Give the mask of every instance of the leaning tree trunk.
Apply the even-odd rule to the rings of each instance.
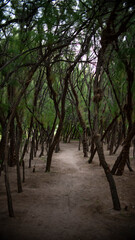
[[[59,127],[58,125],[57,131],[54,137],[54,138],[51,143],[48,150],[47,156],[46,171],[46,172],[50,172],[51,165],[53,152],[54,152],[55,147],[59,141],[60,136],[63,124],[63,120],[65,119],[61,119],[60,123],[59,121]]]
[[[135,136],[134,136],[132,141],[133,147],[133,158],[135,158]]]
[[[109,153],[111,156],[113,153],[114,146],[116,141],[115,142],[116,138],[116,124],[115,122],[112,128],[111,135],[111,136],[109,148],[110,152]]]
[[[16,159],[17,175],[17,181],[18,193],[21,193],[23,191],[22,188],[21,176],[20,169],[19,156],[19,152],[22,139],[22,136],[23,132],[20,120],[18,114],[16,114],[17,126],[16,142]]]
[[[115,182],[113,178],[112,174],[107,163],[106,164],[104,153],[103,146],[100,134],[99,133],[98,120],[99,104],[99,100],[101,100],[101,98],[99,98],[99,92],[98,95],[98,100],[96,96],[97,92],[95,89],[94,103],[95,107],[95,114],[94,118],[95,120],[94,139],[97,150],[97,151],[99,158],[100,163],[104,170],[106,176],[109,183],[111,193],[113,204],[114,209],[116,210],[120,210],[121,208],[119,198],[118,196],[116,187]]]
[[[94,95],[93,99],[94,105],[94,131],[93,131],[95,143],[97,150],[97,151],[99,158],[100,163],[103,168],[106,175],[107,179],[109,183],[111,193],[113,204],[114,209],[116,210],[120,210],[121,208],[119,198],[117,192],[116,185],[108,165],[105,160],[102,141],[101,142],[101,137],[99,131],[99,109],[100,105],[99,105],[101,101],[103,96],[103,92],[101,88],[102,74],[102,67],[104,64],[104,59],[106,51],[108,46],[111,42],[112,41],[110,37],[110,39],[106,39],[106,35],[107,37],[109,33],[107,26],[102,33],[101,38],[101,49],[99,50],[98,59],[95,76],[94,83]],[[110,18],[107,23],[107,24],[111,24],[108,22],[112,19]]]
[[[113,173],[111,174],[121,175],[123,174],[125,165],[129,158],[129,152],[132,138],[134,137],[135,133],[135,123],[133,123],[132,127],[130,131],[131,132],[128,132],[127,136],[123,144],[123,147],[117,159],[118,160],[116,160],[111,172]]]
[[[4,152],[5,148],[6,134],[6,126],[4,123],[2,127],[2,133],[1,131],[2,137],[0,143],[0,161],[1,171],[5,170],[4,169],[3,165],[4,159],[4,154],[5,156]]]
[[[34,132],[33,134],[31,144],[30,154],[29,159],[29,168],[31,168],[31,161],[33,160],[34,156]]]
[[[51,165],[53,152],[55,147],[54,143],[51,147],[50,145],[47,156],[46,171],[45,169],[46,172],[50,172]]]
[[[4,166],[5,174],[5,182],[7,197],[8,209],[9,215],[10,217],[14,217],[14,212],[13,208],[12,199],[10,188],[9,177],[8,169],[8,165],[9,164],[5,163],[5,168]]]
[[[24,157],[28,147],[29,141],[30,138],[33,125],[33,116],[31,116],[31,120],[29,129],[28,134],[28,136],[25,142],[22,154],[20,161],[22,163],[23,163]]]
[[[121,208],[118,196],[116,187],[115,182],[112,175],[108,165],[105,160],[105,156],[104,155],[102,143],[99,135],[98,135],[96,136],[95,137],[95,142],[97,149],[98,154],[100,162],[100,163],[102,166],[104,170],[106,176],[109,183],[110,188],[111,192],[112,199],[113,203],[113,206],[115,210],[120,210]]]
[[[119,115],[119,114],[115,116],[115,117],[111,122],[105,131],[102,137],[101,136],[101,141],[103,141],[107,134],[110,130],[117,119]],[[94,149],[94,142],[93,136],[92,138],[92,143],[91,143],[93,146],[91,146],[92,149],[90,159],[89,157],[88,163],[92,163],[92,161],[94,157],[97,150],[96,146]]]
[[[79,103],[78,96],[76,92],[72,82],[71,81],[70,79],[70,85],[72,90],[73,96],[74,94],[75,102],[76,102],[75,105],[79,121],[80,121],[80,124],[83,131],[82,139],[83,149],[84,157],[88,157],[88,150],[87,152],[88,148],[87,141],[87,136],[86,125],[80,110],[79,107]]]
[[[8,162],[10,167],[15,166],[16,164],[16,159],[15,148],[16,144],[15,133],[15,127],[14,118],[11,122],[10,127],[10,142],[9,153],[9,157]]]
[[[5,141],[4,152],[4,164],[5,180],[5,186],[7,195],[7,199],[8,209],[9,215],[10,217],[14,217],[14,213],[12,199],[10,187],[9,175],[8,166],[8,161],[9,149],[8,144],[9,136],[10,124],[11,122],[9,121],[6,127]]]

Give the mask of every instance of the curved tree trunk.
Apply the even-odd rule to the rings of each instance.
[[[21,193],[23,191],[22,188],[21,176],[20,169],[19,156],[19,152],[21,143],[22,137],[23,132],[20,120],[18,114],[16,114],[17,124],[16,144],[16,159],[17,175],[17,181],[18,193]]]
[[[15,119],[14,118],[11,122],[10,127],[10,135],[9,133],[10,137],[10,140],[9,153],[8,163],[10,167],[15,166],[16,164],[16,159],[15,148],[16,144],[15,133],[15,122],[14,124]]]
[[[14,212],[13,208],[12,199],[11,193],[9,179],[8,166],[9,165],[5,164],[5,182],[7,197],[8,209],[9,215],[10,217],[14,217]]]
[[[50,172],[51,165],[53,152],[55,147],[55,145],[54,143],[51,147],[50,145],[47,156],[46,171],[45,169],[46,172]]]
[[[48,150],[47,156],[46,171],[46,172],[50,172],[51,165],[53,152],[54,152],[55,147],[59,141],[60,135],[62,130],[63,122],[64,119],[61,119],[60,123],[59,121],[59,127],[58,125],[57,131],[54,137],[54,138],[51,143]]]
[[[99,131],[99,113],[100,101],[102,100],[103,94],[101,87],[102,75],[102,66],[104,66],[104,64],[105,54],[108,46],[112,41],[112,39],[110,37],[109,39],[106,37],[110,35],[109,29],[110,31],[110,22],[113,21],[113,16],[115,19],[115,11],[117,7],[117,5],[116,3],[112,12],[106,23],[107,26],[106,27],[102,32],[101,37],[101,49],[99,50],[98,59],[95,76],[94,83],[94,95],[93,99],[94,105],[94,129],[93,133],[96,147],[99,158],[100,163],[102,166],[106,175],[107,179],[109,183],[111,193],[113,204],[115,210],[120,210],[121,208],[119,198],[117,192],[116,186],[111,172],[105,160],[102,141],[101,142],[101,137]],[[118,37],[117,35],[116,39]]]
[[[103,150],[102,141],[101,143],[100,136],[98,135],[96,136],[95,137],[95,141],[97,148],[98,155],[99,157],[100,163],[103,168],[110,186],[111,193],[113,204],[115,210],[120,210],[121,208],[118,196],[116,187],[115,182],[112,175],[108,165],[107,164],[105,160],[105,158]]]
[[[83,132],[82,139],[83,149],[84,157],[88,157],[88,153],[87,151],[88,147],[87,142],[87,136],[86,125],[81,113],[80,109],[79,108],[79,103],[78,96],[76,92],[72,82],[71,81],[70,79],[70,84],[72,91],[73,94],[75,99],[76,104],[75,105],[79,121],[80,121],[80,124],[82,128]]]
[[[123,174],[125,165],[129,158],[129,152],[132,138],[134,137],[135,133],[135,123],[133,123],[132,127],[130,131],[131,132],[128,132],[127,136],[123,144],[123,147],[117,159],[118,160],[116,160],[111,172],[113,173],[111,174],[121,175]]]
[[[112,173],[118,175],[122,175],[124,171],[124,168],[126,164],[126,162],[128,166],[130,171],[132,171],[131,166],[130,168],[129,154],[131,143],[131,141],[133,137],[135,134],[135,122],[133,125],[132,122],[132,114],[133,110],[132,95],[132,87],[134,79],[134,73],[131,66],[131,63],[128,63],[127,60],[122,59],[123,64],[124,63],[127,75],[127,84],[128,82],[127,90],[127,104],[125,104],[124,109],[125,110],[128,123],[128,129],[127,136],[125,139],[122,150],[115,163],[112,169]]]
[[[105,131],[105,132],[101,138],[101,141],[103,141],[107,134],[110,130],[115,122],[119,116],[119,115],[120,114],[116,115]],[[92,147],[91,155],[88,161],[88,163],[91,163],[97,150],[96,147],[94,149],[94,139],[92,139],[92,145],[91,149]]]

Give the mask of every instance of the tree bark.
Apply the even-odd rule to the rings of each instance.
[[[102,166],[106,175],[107,179],[109,183],[111,193],[113,204],[115,210],[119,210],[121,209],[116,187],[115,182],[112,175],[110,170],[105,160],[102,141],[101,142],[101,137],[99,131],[99,111],[100,103],[102,99],[103,95],[101,87],[101,83],[102,77],[101,79],[102,66],[104,66],[104,62],[106,50],[109,44],[112,43],[113,40],[111,38],[107,38],[108,35],[110,35],[110,22],[113,21],[112,15],[115,19],[114,13],[115,15],[115,9],[117,6],[116,4],[108,19],[106,23],[106,28],[102,31],[101,38],[101,49],[99,50],[98,59],[95,75],[94,84],[94,95],[93,99],[94,105],[94,127],[93,134],[96,147],[99,158],[100,163]]]
[[[15,120],[14,118],[11,122],[10,127],[10,135],[9,133],[10,137],[10,142],[9,151],[9,155],[8,162],[10,167],[12,167],[16,165],[16,160],[15,147],[16,143],[15,134],[15,129],[14,120]]]
[[[25,153],[26,153],[29,142],[29,140],[30,138],[33,125],[33,116],[31,116],[30,126],[29,129],[28,133],[28,137],[25,141],[25,143],[23,149],[23,150],[20,161],[22,163],[24,159]]]
[[[135,134],[135,123],[133,123],[132,127],[125,140],[124,139],[123,147],[116,161],[115,162],[113,167],[111,171],[113,175],[114,174],[121,176],[123,174],[125,165],[126,163],[127,160],[128,162],[129,155],[129,151],[131,143],[131,141]]]
[[[118,196],[116,187],[115,182],[112,175],[110,170],[105,160],[102,144],[101,139],[100,141],[100,136],[98,135],[96,136],[95,137],[95,141],[97,148],[98,155],[99,157],[100,163],[102,166],[104,170],[106,176],[109,183],[110,188],[111,192],[112,199],[113,203],[113,206],[115,210],[119,210],[121,209],[120,202]]]
[[[17,175],[17,181],[18,193],[20,193],[24,190],[22,190],[21,175],[20,169],[19,156],[19,152],[21,143],[22,137],[23,132],[20,120],[18,114],[16,114],[17,124],[16,144],[16,159]]]
[[[73,94],[75,99],[76,105],[75,103],[76,110],[78,117],[78,118],[80,122],[80,124],[82,128],[83,132],[82,139],[83,149],[84,157],[88,157],[88,153],[87,150],[88,148],[87,143],[87,139],[86,126],[85,122],[82,116],[81,112],[79,108],[79,103],[78,96],[76,92],[72,82],[71,81],[70,79],[70,84],[72,91]]]
[[[109,150],[110,150],[109,154],[112,155],[113,153],[113,149],[115,144],[116,134],[116,124],[115,122],[112,128],[111,135]]]
[[[10,187],[9,180],[8,166],[9,165],[5,163],[5,182],[7,197],[8,209],[9,215],[10,217],[14,217],[14,212],[13,208],[12,199]]]
[[[101,138],[101,141],[103,141],[107,134],[110,130],[115,122],[119,116],[119,114],[115,116],[115,117],[109,125],[105,131],[105,132]],[[91,163],[97,150],[96,146],[94,150],[93,148],[94,146],[93,142],[94,142],[92,138],[92,144],[93,144],[90,158],[88,162],[89,163]]]

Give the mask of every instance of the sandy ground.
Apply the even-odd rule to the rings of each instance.
[[[31,168],[26,167],[26,181],[23,185],[23,192],[19,194],[17,192],[16,179],[16,169],[11,167],[10,172],[11,189],[15,214],[15,218],[9,218],[8,215],[5,189],[4,182],[4,172],[0,178],[0,239],[3,240],[13,239],[22,240],[58,240],[131,240],[135,240],[135,172],[131,172],[126,168],[123,177],[115,177],[115,178],[122,209],[121,211],[117,211],[113,210],[113,207],[108,183],[103,170],[99,165],[97,155],[91,165],[88,164],[88,159],[83,157],[82,151],[78,151],[78,142],[72,142],[68,144],[61,143],[61,151],[58,153],[54,153],[51,171],[50,173],[45,173],[45,157],[33,159],[32,165],[36,165],[36,170],[34,174]],[[110,166],[112,165],[115,160],[117,155],[113,156],[109,156],[109,153],[105,150],[106,159]],[[131,163],[135,171],[135,160],[132,160]],[[127,210],[125,210],[125,206],[129,206]]]

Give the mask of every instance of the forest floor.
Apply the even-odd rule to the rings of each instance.
[[[75,141],[67,144],[61,143],[61,151],[58,153],[54,153],[53,158],[51,172],[49,173],[45,173],[45,157],[40,158],[36,158],[32,161],[32,165],[36,165],[35,172],[34,172],[26,166],[26,180],[23,184],[23,193],[17,193],[16,178],[16,171],[15,167],[9,169],[10,171],[10,178],[15,218],[9,218],[8,215],[6,195],[4,183],[4,172],[0,177],[0,240],[6,240],[10,239],[25,240],[96,240],[135,240],[135,172],[131,172],[126,168],[123,177],[114,176],[121,204],[122,210],[118,211],[113,210],[113,208],[109,186],[102,168],[99,164],[97,155],[96,154],[92,164],[88,164],[88,158],[83,158],[82,151],[78,151],[78,143]],[[109,157],[109,152],[105,149],[106,159],[110,167],[112,166],[118,154]],[[132,159],[131,164],[135,171],[135,160]]]

